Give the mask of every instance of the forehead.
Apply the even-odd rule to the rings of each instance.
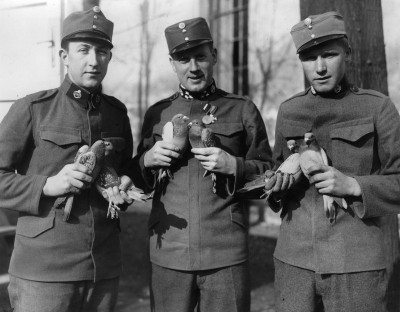
[[[343,46],[339,40],[331,40],[322,43],[316,46],[311,47],[299,53],[300,57],[308,55],[322,54],[322,53],[330,51],[344,52],[344,50]]]

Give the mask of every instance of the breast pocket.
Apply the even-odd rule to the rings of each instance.
[[[246,143],[245,141],[244,128],[242,123],[219,123],[217,122],[206,127],[211,128],[213,132],[216,136],[216,145],[224,150],[229,153],[238,156],[240,156],[246,149],[244,148]]]
[[[36,152],[41,153],[37,156],[49,162],[57,163],[62,159],[74,159],[79,147],[82,140],[81,135],[81,131],[78,129],[66,127],[59,127],[42,125],[39,130],[40,144],[40,149]]]
[[[332,143],[332,165],[339,170],[346,174],[361,175],[370,174],[372,167],[374,148],[374,126],[372,118],[364,118],[340,123],[335,125],[330,131],[330,136]]]

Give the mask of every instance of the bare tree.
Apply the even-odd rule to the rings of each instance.
[[[300,0],[300,4],[301,18],[303,19],[310,15],[322,13],[328,11],[338,11],[343,15],[346,24],[346,28],[350,43],[353,49],[352,59],[352,63],[347,73],[350,81],[363,88],[372,89],[388,94],[387,74],[383,30],[381,0],[375,0]],[[384,236],[383,244],[385,245],[387,262],[386,267],[389,278],[389,311],[396,312],[400,311],[400,297],[398,296],[400,289],[400,264],[399,241],[398,225],[397,216],[382,217],[383,221],[382,229]]]
[[[144,115],[144,113],[149,106],[150,75],[151,71],[150,67],[154,43],[151,38],[150,33],[148,28],[149,20],[149,5],[148,1],[144,0],[140,6],[142,19],[141,24],[142,29],[140,41],[140,58],[138,84],[138,114],[140,118],[138,125],[139,132],[142,126],[142,122]]]

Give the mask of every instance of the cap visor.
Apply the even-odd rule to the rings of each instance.
[[[346,36],[342,34],[338,34],[336,35],[330,35],[314,39],[301,46],[297,51],[297,53],[300,53],[308,49],[316,46],[328,41],[337,39],[341,38],[346,37]]]
[[[209,39],[206,39],[202,40],[196,40],[187,42],[180,45],[174,48],[170,51],[170,55],[175,54],[175,53],[191,49],[200,45],[213,42],[213,41]]]

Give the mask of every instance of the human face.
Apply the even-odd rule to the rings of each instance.
[[[69,77],[75,84],[89,91],[92,91],[100,85],[106,74],[109,62],[111,58],[111,52],[109,47],[100,43],[89,41],[72,41],[68,43],[68,50],[63,49],[59,52],[64,64],[67,68]]]
[[[335,87],[339,84],[345,75],[346,67],[346,62],[350,60],[351,52],[351,48],[345,48],[341,42],[337,40],[331,40],[324,43],[308,49],[300,53],[299,57],[302,64],[305,76],[308,81],[317,93],[327,93],[333,91]]]
[[[212,83],[213,75],[213,67],[217,61],[217,50],[206,43],[193,48],[173,54],[170,58],[170,62],[174,71],[177,75],[179,81],[182,86],[189,91],[194,92],[199,92],[204,90]]]

